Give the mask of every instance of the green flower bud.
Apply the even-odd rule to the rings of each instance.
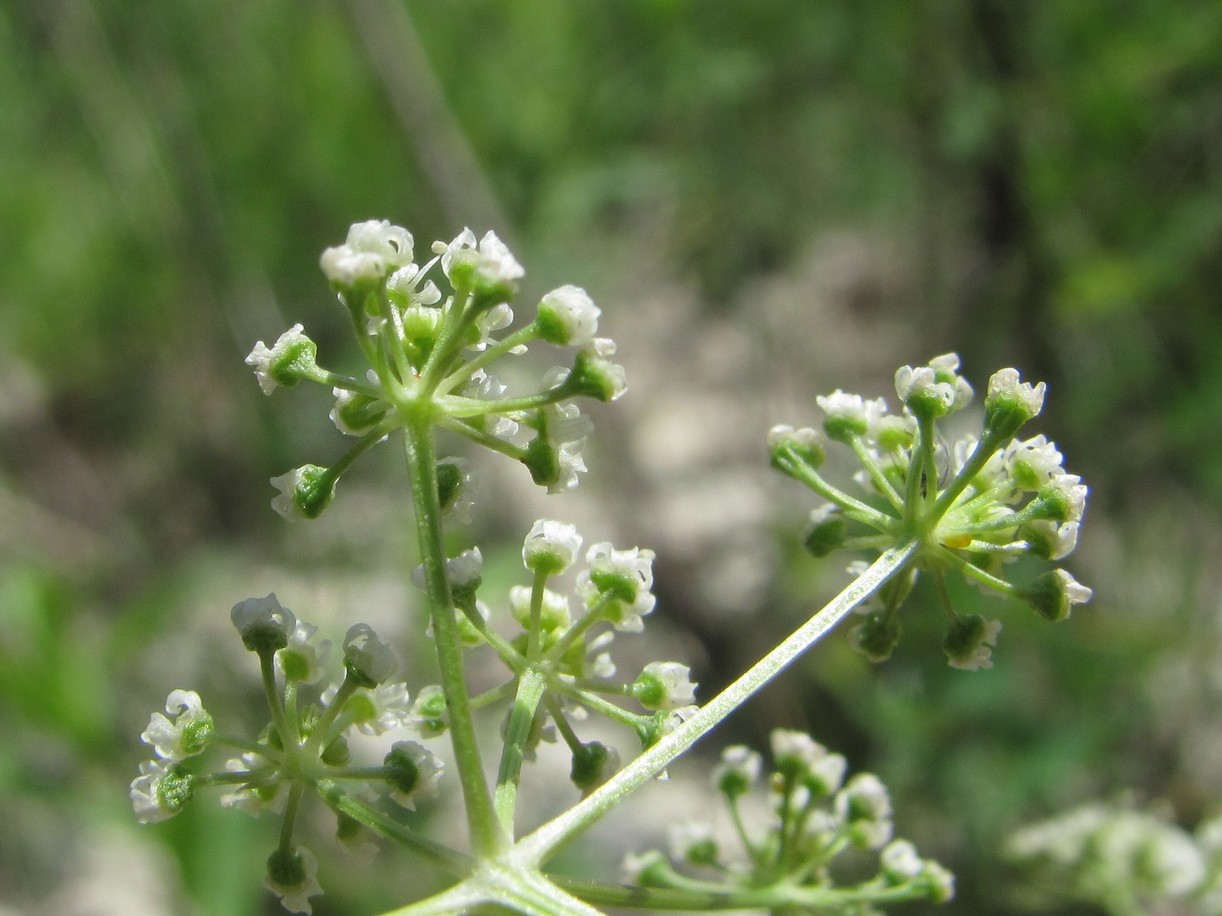
[[[829,505],[812,511],[802,539],[803,545],[813,557],[824,557],[843,547],[846,539],[847,522],[835,506]]]
[[[246,364],[253,367],[263,393],[270,395],[278,386],[291,387],[303,379],[316,379],[320,373],[315,361],[317,348],[314,342],[302,333],[303,327],[299,322],[282,335],[270,349],[260,339],[245,360]]]
[[[1022,592],[1021,596],[1045,618],[1051,622],[1056,622],[1069,616],[1072,606],[1090,601],[1092,590],[1080,584],[1066,570],[1058,569],[1044,574],[1037,578],[1031,587]]]
[[[898,620],[898,616],[881,611],[875,611],[868,615],[863,622],[856,624],[849,629],[848,634],[850,645],[856,650],[874,662],[880,662],[889,658],[897,645],[901,634],[901,627]]]
[[[317,518],[333,499],[335,491],[336,475],[329,469],[315,465],[305,465],[279,477],[272,478],[271,482],[281,493],[271,501],[273,509],[288,521],[300,517],[310,519]]]
[[[608,338],[595,338],[576,355],[572,369],[563,383],[564,389],[576,395],[587,396],[603,402],[615,401],[626,392],[626,375],[623,367],[609,360],[616,351],[616,344]]]
[[[617,752],[597,741],[593,741],[574,750],[570,772],[570,780],[586,795],[604,783],[619,768],[619,760]]]
[[[1013,367],[997,371],[989,380],[985,402],[985,415],[984,430],[993,440],[999,442],[1011,437],[1027,422],[1038,414],[1042,408],[1046,387],[1043,382],[1033,385],[1021,382],[1019,374]]]
[[[797,462],[817,470],[826,460],[826,453],[818,432],[810,428],[797,429],[787,425],[776,425],[769,431],[767,439],[771,465],[776,469],[789,476],[795,476],[793,462]]]

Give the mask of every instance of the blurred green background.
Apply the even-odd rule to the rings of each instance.
[[[196,687],[229,720],[257,721],[256,678],[226,620],[234,601],[273,590],[301,615],[339,631],[358,618],[393,632],[430,681],[404,578],[413,563],[401,463],[385,448],[350,475],[333,510],[315,523],[287,527],[269,511],[267,477],[342,453],[324,393],[295,390],[264,399],[242,357],[300,320],[330,366],[352,368],[355,354],[316,261],[357,219],[388,218],[413,230],[418,244],[495,227],[529,271],[520,303],[567,281],[591,291],[630,375],[627,399],[596,414],[589,475],[575,494],[545,500],[516,468],[476,459],[486,509],[456,541],[480,544],[507,585],[522,533],[542,513],[579,522],[587,537],[655,547],[660,607],[637,655],[689,658],[708,697],[843,583],[842,562],[803,558],[793,541],[813,498],[768,471],[762,440],[772,422],[814,423],[814,395],[837,387],[884,395],[895,367],[956,349],[977,386],[1003,364],[1049,382],[1047,414],[1040,422],[1094,494],[1073,571],[1096,590],[1096,601],[1054,629],[1018,607],[985,607],[1006,622],[993,671],[965,675],[944,666],[936,615],[913,608],[896,658],[873,668],[831,638],[703,747],[706,757],[731,740],[762,745],[773,726],[800,727],[882,777],[897,798],[899,831],[959,873],[959,898],[941,913],[1027,913],[997,850],[1013,827],[1091,798],[1162,800],[1186,827],[1222,805],[1219,549],[1222,531],[1222,5],[1215,2],[803,2],[714,0],[168,3],[20,0],[0,8],[0,803],[0,910],[49,914],[278,913],[258,884],[276,825],[202,803],[168,824],[137,829],[125,790],[144,754],[137,737],[172,687]],[[318,914],[369,912],[429,884],[404,857],[387,851],[374,871],[326,863]],[[632,830],[656,844],[663,830],[644,813],[618,820],[574,853],[612,876]],[[699,758],[672,771],[701,814]]]

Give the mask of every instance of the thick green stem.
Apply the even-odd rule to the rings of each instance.
[[[903,568],[917,551],[920,542],[911,540],[884,553],[860,576],[827,605],[689,719],[632,762],[584,800],[541,827],[518,843],[511,855],[525,865],[536,866],[579,833],[588,828],[644,783],[652,778],[776,676],[802,653],[826,634],[857,605]]]
[[[446,570],[436,468],[436,454],[431,412],[418,403],[405,405],[405,448],[414,505],[420,557],[425,575],[434,642],[449,721],[449,730],[465,804],[472,846],[477,855],[492,854],[502,849],[508,839],[498,824],[483,770],[472,718],[463,657]]]

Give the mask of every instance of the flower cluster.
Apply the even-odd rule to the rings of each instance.
[[[1124,806],[1094,803],[1072,810],[1050,820],[1022,828],[1010,837],[1006,850],[1007,857],[1026,872],[1032,883],[1048,899],[1065,898],[1096,905],[1112,913],[1163,912],[1191,900],[1191,912],[1222,913],[1222,816],[1203,821],[1191,835],[1159,814]]]
[[[889,657],[900,637],[899,611],[920,571],[933,577],[949,623],[943,647],[952,666],[969,670],[989,667],[1002,624],[976,614],[960,615],[951,607],[944,573],[955,569],[984,590],[1021,599],[1050,621],[1064,619],[1073,606],[1089,600],[1092,592],[1059,567],[1020,585],[1006,579],[1005,566],[1023,555],[1059,562],[1075,548],[1088,490],[1079,477],[1063,470],[1061,452],[1042,435],[1018,440],[1015,433],[1041,411],[1046,385],[1023,382],[1015,369],[1001,369],[988,381],[981,432],[947,443],[938,423],[971,402],[974,390],[959,374],[959,357],[948,353],[921,367],[903,366],[896,372],[895,389],[903,408],[891,414],[883,398],[870,400],[840,391],[815,399],[824,414],[823,430],[777,426],[768,435],[773,467],[801,482],[828,501],[811,512],[803,544],[819,558],[841,548],[883,550],[906,544],[912,553],[904,567],[856,609],[862,618],[849,629],[850,644],[875,662]],[[820,474],[829,440],[850,448],[861,467],[854,477],[860,496],[834,486]],[[856,562],[849,570],[858,575],[865,566]]]
[[[515,320],[511,304],[525,271],[493,231],[478,240],[468,228],[451,241],[432,244],[433,257],[422,265],[414,262],[414,239],[408,231],[384,220],[353,224],[343,245],[326,249],[320,266],[347,312],[370,368],[362,378],[327,371],[316,363],[317,347],[297,323],[270,347],[260,340],[247,358],[265,394],[306,379],[332,388],[335,401],[330,417],[341,432],[358,439],[347,454],[329,467],[305,464],[271,480],[279,493],[271,504],[285,518],[315,518],[331,503],[339,477],[368,449],[415,419],[439,425],[525,464],[534,481],[554,493],[574,487],[585,467],[581,449],[592,427],[573,399],[583,397],[610,402],[626,389],[624,369],[613,361],[615,342],[596,336],[600,311],[583,288],[565,284],[541,297],[533,322],[497,338]],[[514,397],[488,368],[504,356],[523,353],[535,340],[577,349],[571,363],[546,372],[537,391]],[[439,464],[439,501],[446,510],[459,504],[467,477]],[[437,267],[450,292],[444,294],[430,275]]]
[[[330,672],[331,643],[318,638],[317,628],[301,620],[272,595],[244,600],[232,608],[231,618],[245,646],[259,657],[271,721],[255,741],[220,735],[196,692],[175,689],[166,701],[166,714],[154,713],[141,739],[153,748],[155,760],[142,762],[139,775],[131,784],[130,796],[137,819],[144,823],[164,820],[181,811],[200,787],[224,788],[220,804],[256,814],[268,809],[282,814],[285,824],[279,846],[268,860],[267,885],[290,911],[310,913],[309,897],[322,893],[316,880],[317,862],[309,850],[292,844],[293,827],[302,797],[308,790],[324,794],[333,807],[343,784],[356,787],[346,798],[347,806],[367,805],[371,786],[381,785],[388,798],[413,811],[418,800],[435,794],[443,771],[439,759],[415,741],[396,741],[379,765],[354,762],[348,739],[353,730],[374,736],[409,727],[428,735],[429,726],[410,702],[406,685],[394,679],[398,665],[390,648],[364,623],[349,628],[341,648],[342,677],[320,690],[312,702],[302,692],[322,683]],[[216,772],[197,771],[185,763],[213,746],[229,748],[233,754]],[[340,838],[353,841],[352,820],[340,814]]]
[[[761,780],[763,756],[743,745],[726,748],[711,780],[727,807],[727,830],[720,833],[712,821],[680,823],[669,829],[669,857],[658,849],[628,856],[624,868],[628,881],[648,887],[671,887],[720,893],[749,889],[753,905],[770,909],[839,912],[875,902],[913,900],[944,902],[953,896],[953,876],[935,861],[921,858],[910,841],[893,838],[892,806],[885,785],[873,774],[859,773],[846,780],[847,764],[843,756],[831,752],[802,732],[776,729],[771,736],[773,770],[766,781],[772,818],[763,831],[748,828],[742,802]],[[844,886],[836,885],[834,860],[848,848],[878,852],[878,874],[866,881]]]
[[[508,590],[508,615],[497,615],[475,596],[482,581],[480,551],[471,549],[447,561],[446,569],[462,641],[469,649],[484,644],[495,650],[510,673],[510,679],[471,700],[478,707],[519,695],[529,681],[541,689],[532,704],[514,702],[504,729],[507,741],[518,735],[527,760],[539,740],[556,740],[557,732],[572,754],[571,780],[585,793],[598,786],[619,767],[616,750],[597,742],[583,742],[572,724],[593,712],[632,728],[645,746],[651,744],[694,710],[695,687],[689,667],[673,661],[648,662],[633,680],[620,680],[608,649],[617,632],[638,633],[654,608],[652,551],[640,548],[618,549],[608,542],[594,544],[584,554],[585,565],[575,575],[576,611],[569,596],[548,586],[551,580],[572,570],[579,563],[583,539],[573,525],[542,518],[534,523],[523,543],[522,562],[533,577],[531,586],[517,585]],[[640,712],[614,702],[626,698],[634,700]],[[417,569],[413,579],[423,588],[423,569]],[[526,716],[529,709],[530,720],[514,724],[514,716]]]

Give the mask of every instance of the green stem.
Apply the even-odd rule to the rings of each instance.
[[[459,780],[463,793],[472,845],[477,854],[486,855],[500,851],[508,840],[498,823],[487,784],[484,779],[480,753],[475,734],[463,658],[446,570],[436,468],[436,453],[431,411],[417,402],[405,405],[405,448],[415,513],[420,556],[424,570],[437,658],[449,720],[451,738]]]
[[[300,737],[287,718],[282,701],[276,685],[274,666],[274,651],[259,652],[262,681],[267,702],[271,712],[274,725],[280,736],[282,746],[287,754],[300,745]]]
[[[437,387],[438,393],[446,394],[459,384],[467,380],[478,370],[491,363],[515,347],[532,342],[538,337],[537,323],[533,323],[522,328],[499,341],[490,345],[478,355],[442,380]]]
[[[663,738],[581,802],[544,825],[518,843],[513,852],[513,858],[532,865],[544,861],[564,844],[599,820],[627,796],[653,777],[775,677],[808,648],[817,642],[855,607],[903,568],[918,550],[919,541],[913,539],[886,551],[863,573],[822,609],[689,719]]]
[[[513,823],[517,794],[525,748],[529,740],[537,709],[546,687],[546,679],[537,669],[528,668],[521,677],[508,719],[494,800],[495,809],[503,830],[509,835],[513,836]]]
[[[412,851],[422,858],[456,875],[464,875],[470,872],[470,860],[465,856],[441,844],[415,833],[402,824],[375,808],[347,793],[332,779],[324,777],[314,780],[314,787],[330,806],[398,844]]]

